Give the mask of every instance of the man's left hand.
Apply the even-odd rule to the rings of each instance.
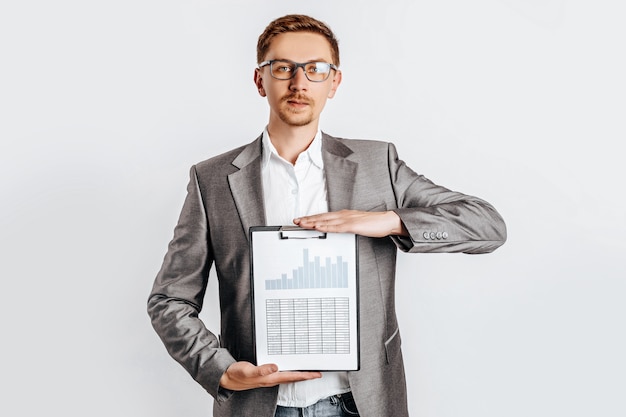
[[[341,210],[341,211],[318,214],[294,219],[294,224],[306,229],[310,229],[317,230],[321,232],[340,233],[352,233],[369,237],[383,237],[391,235],[396,235],[409,236],[398,215],[394,211],[378,212],[371,212],[352,210]]]

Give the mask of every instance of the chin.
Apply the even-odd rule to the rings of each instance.
[[[281,114],[280,117],[282,121],[288,125],[296,127],[305,126],[313,122],[313,117],[309,115],[303,115],[285,114]]]

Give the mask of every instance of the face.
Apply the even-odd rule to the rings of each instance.
[[[271,77],[269,65],[255,71],[255,83],[260,95],[267,98],[270,108],[270,123],[281,123],[292,127],[303,126],[318,122],[319,118],[327,99],[333,97],[341,80],[341,72],[332,70],[328,79],[322,82],[312,82],[307,79],[302,68],[298,68],[294,77],[289,80],[279,80]],[[322,35],[308,32],[292,32],[278,35],[272,40],[268,51],[265,60],[283,59],[301,63],[313,61],[321,61],[333,63],[330,45]]]

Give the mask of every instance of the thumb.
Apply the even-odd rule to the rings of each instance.
[[[275,364],[263,364],[265,365],[261,365],[257,366],[257,371],[259,376],[264,376],[269,375],[278,371],[278,366]]]

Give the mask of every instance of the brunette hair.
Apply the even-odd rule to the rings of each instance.
[[[270,23],[259,37],[257,45],[257,63],[261,63],[265,58],[271,42],[274,37],[282,33],[295,32],[311,32],[323,35],[329,42],[331,49],[333,64],[339,66],[339,49],[337,39],[331,29],[325,23],[311,17],[304,15],[287,15],[276,19]]]

